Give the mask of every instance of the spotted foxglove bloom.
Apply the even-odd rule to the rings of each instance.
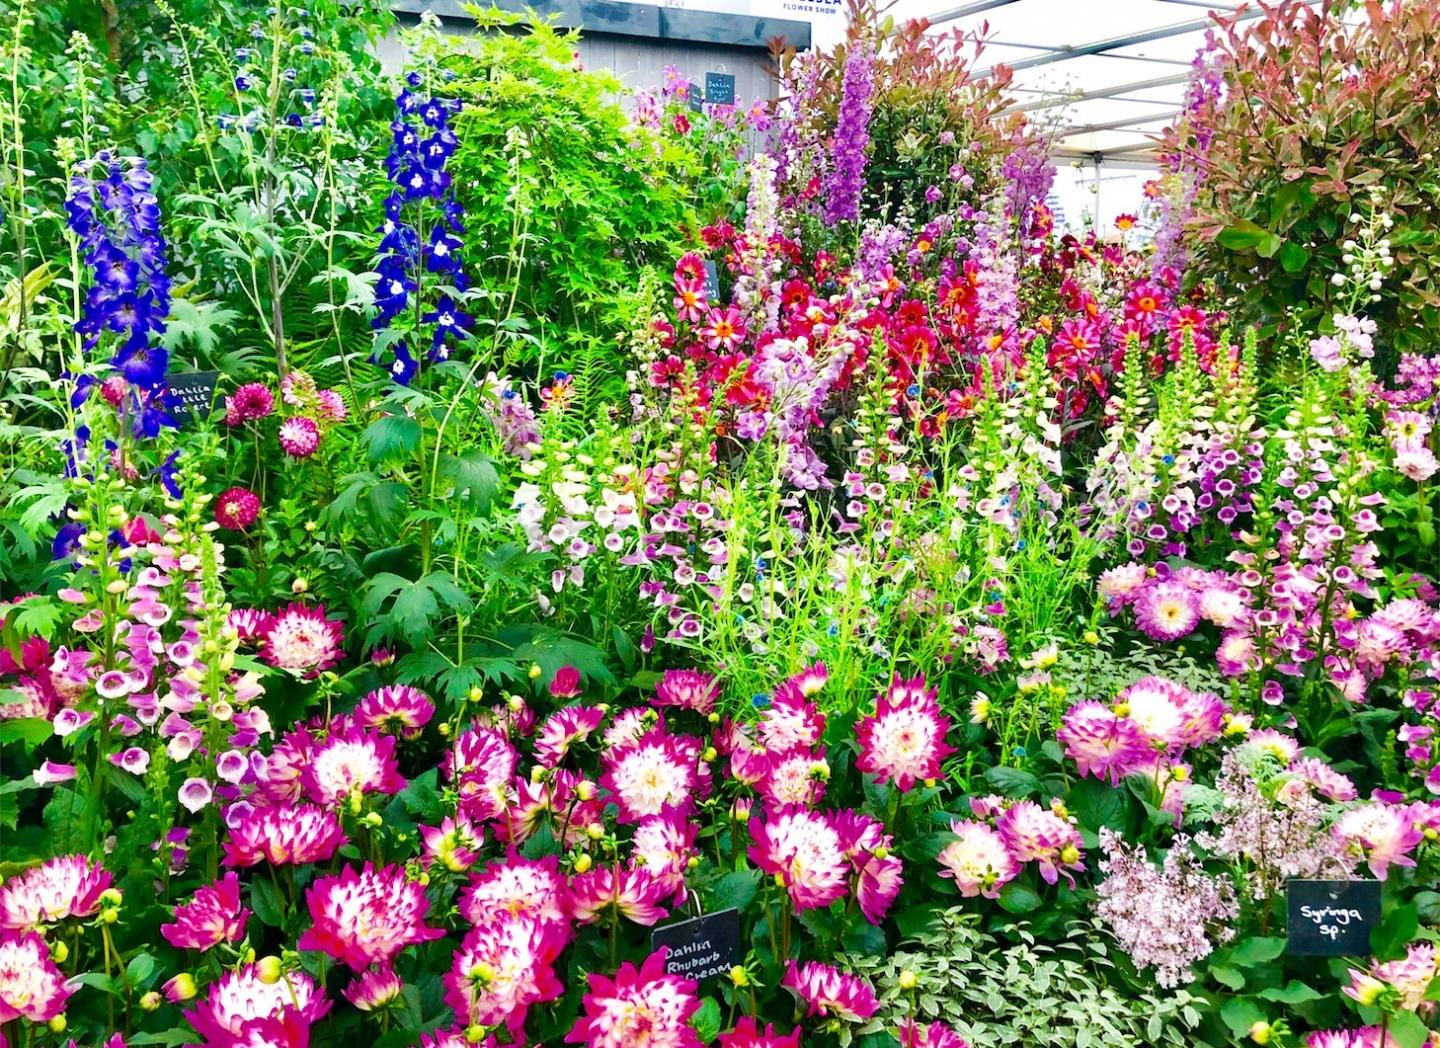
[[[331,1005],[309,975],[299,971],[287,973],[272,983],[264,982],[254,964],[247,964],[237,970],[224,972],[210,987],[205,1000],[184,1015],[201,1037],[200,1048],[237,1048],[255,1045],[273,1045],[279,1048],[306,1048],[309,1026],[329,1012]]]
[[[653,926],[665,915],[664,899],[667,894],[666,884],[644,869],[617,869],[614,865],[602,864],[574,877],[570,885],[569,905],[572,916],[583,925],[603,919],[614,920],[622,916],[638,925]]]
[[[850,868],[839,833],[826,813],[794,808],[777,813],[767,820],[752,817],[749,824],[753,842],[748,851],[751,860],[786,889],[795,908],[801,910],[825,907],[846,895]]]
[[[801,1048],[799,1029],[793,1030],[788,1034],[778,1034],[773,1024],[768,1024],[762,1032],[753,1016],[741,1016],[732,1032],[720,1034],[718,1043],[720,1048]]]
[[[924,676],[905,681],[897,674],[885,695],[878,699],[875,715],[860,718],[856,731],[860,754],[855,767],[873,775],[880,784],[893,782],[899,791],[907,791],[920,781],[939,779],[943,760],[955,751],[945,741],[952,722],[940,712],[935,689],[926,689]]]
[[[433,718],[435,710],[434,702],[423,692],[416,688],[404,685],[390,685],[368,692],[356,706],[353,715],[356,723],[363,727],[376,729],[391,734],[397,734],[406,739],[417,738],[426,724]]]
[[[361,872],[347,866],[337,876],[320,878],[308,889],[306,898],[313,922],[299,938],[298,949],[320,950],[358,971],[370,964],[386,963],[407,946],[441,937],[444,930],[427,927],[423,922],[430,906],[422,885],[408,879],[403,867],[391,865],[376,869],[368,862]]]
[[[878,1009],[878,1001],[872,986],[865,979],[819,962],[809,962],[799,965],[791,959],[780,985],[792,991],[807,1008],[807,1015],[838,1019],[850,1022],[862,1022],[872,1017]]]
[[[394,757],[395,737],[376,734],[353,728],[346,732],[332,735],[316,745],[302,774],[302,783],[307,795],[316,803],[329,806],[342,802],[354,796],[374,793],[395,794],[404,788],[405,780],[399,775]]]
[[[262,637],[261,658],[276,668],[313,676],[337,663],[343,655],[343,633],[340,621],[326,618],[323,605],[312,607],[293,602],[287,608],[269,617]]]
[[[635,742],[619,746],[605,753],[602,758],[606,770],[599,784],[612,794],[619,808],[620,822],[632,822],[673,809],[688,814],[696,799],[708,793],[708,781],[702,778],[699,764],[700,746],[692,737],[668,735],[662,727],[657,727]]]
[[[1373,802],[1342,814],[1335,826],[1335,835],[1352,852],[1363,858],[1377,879],[1384,880],[1391,865],[1414,867],[1415,861],[1411,854],[1424,836],[1406,808]]]
[[[545,720],[535,737],[534,757],[543,767],[556,767],[565,757],[571,748],[589,737],[599,726],[606,714],[599,707],[573,706],[558,710]]]
[[[942,849],[937,858],[942,867],[940,876],[952,878],[963,897],[997,898],[1002,887],[1018,875],[1020,866],[997,830],[985,823],[973,821],[954,821],[950,828],[957,838]]]
[[[969,1043],[951,1028],[940,1022],[933,1022],[926,1026],[922,1026],[912,1019],[902,1020],[897,1032],[900,1048],[969,1048]]]
[[[531,918],[539,924],[565,925],[566,886],[560,873],[558,856],[552,855],[536,860],[528,860],[513,852],[508,857],[489,863],[484,870],[471,876],[469,883],[459,894],[458,904],[462,917],[477,926],[498,915]]]
[[[90,917],[99,911],[101,894],[111,886],[111,874],[82,855],[68,855],[54,858],[11,877],[0,886],[0,928],[27,931],[71,917]]]
[[[379,1011],[398,1000],[404,985],[403,981],[388,964],[381,964],[357,974],[341,992],[345,999],[361,1011]]]
[[[506,1025],[513,1040],[523,1040],[523,1028],[530,1005],[553,1000],[562,995],[564,989],[551,967],[566,944],[566,936],[557,925],[537,922],[527,917],[501,916],[473,928],[453,955],[450,971],[442,978],[447,989],[446,1000],[463,1025]]]
[[[36,1023],[46,1022],[62,1013],[73,990],[67,988],[65,977],[52,960],[50,950],[41,935],[33,931],[22,933],[6,930],[0,932],[0,1024],[24,1017]]]
[[[693,669],[666,670],[657,686],[653,702],[656,706],[686,708],[706,716],[713,711],[719,690],[718,683],[713,675]]]
[[[638,969],[629,962],[623,963],[613,979],[597,973],[589,975],[589,991],[583,999],[584,1014],[564,1039],[568,1043],[581,1044],[591,1048],[635,1048],[640,1045],[656,1048],[702,1048],[703,1044],[688,1020],[700,1008],[695,981],[665,973],[666,950],[650,954]]]
[[[178,949],[207,950],[223,942],[236,943],[243,938],[250,911],[241,905],[238,876],[233,872],[228,872],[214,884],[199,888],[190,902],[176,906],[173,923],[162,924],[160,930],[167,941]]]
[[[249,867],[265,861],[277,865],[302,865],[329,859],[347,841],[336,815],[330,811],[308,803],[278,807],[253,809],[236,820],[224,842],[225,866]]]
[[[1007,848],[1019,863],[1036,862],[1043,878],[1050,884],[1055,884],[1062,872],[1073,886],[1072,870],[1084,870],[1082,842],[1079,832],[1069,821],[1031,801],[1019,801],[1003,812],[997,821],[996,827]]]

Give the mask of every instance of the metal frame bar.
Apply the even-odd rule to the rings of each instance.
[[[1188,82],[1191,75],[1187,73],[1154,78],[1064,95],[1057,95],[1037,101],[1011,107],[1007,112],[1020,112],[1061,107],[1086,101],[1106,99],[1118,101],[1122,100],[1169,105],[1173,104],[1173,100],[1122,99],[1122,95],[1131,91],[1179,85]]]
[[[938,12],[933,15],[926,16],[926,21],[933,25],[982,13],[1017,2],[1019,0],[975,0],[977,1]]]
[[[1112,130],[1126,130],[1134,128],[1137,133],[1147,133],[1139,130],[1138,126],[1172,119],[1183,114],[1183,108],[1148,116],[1132,117],[1097,123],[1059,128],[1055,136],[1061,139],[1081,134]]]

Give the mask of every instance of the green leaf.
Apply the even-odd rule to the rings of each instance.
[[[1419,927],[1418,909],[1413,902],[1393,909],[1371,933],[1371,951],[1381,960],[1396,959],[1404,954],[1409,943],[1414,939]]]
[[[376,466],[396,458],[412,455],[418,449],[422,433],[419,420],[404,414],[393,414],[378,419],[367,428],[362,436],[362,441],[366,446],[370,465]]]
[[[260,921],[269,926],[279,928],[283,925],[286,906],[279,890],[273,880],[263,876],[254,878],[250,885],[250,894],[251,908]]]
[[[1210,975],[1220,984],[1232,990],[1237,991],[1242,990],[1245,984],[1245,976],[1239,970],[1223,965],[1216,965],[1210,969]]]
[[[1305,248],[1292,242],[1286,242],[1276,256],[1283,270],[1287,273],[1297,273],[1304,269],[1309,262],[1310,252]]]
[[[1036,793],[1040,790],[1040,779],[1032,773],[1022,769],[1003,766],[995,766],[986,770],[984,778],[996,791],[1007,797],[1024,798]]]
[[[708,996],[702,999],[700,1007],[691,1016],[690,1023],[702,1043],[708,1043],[718,1036],[721,1024],[721,1010],[717,1001],[712,997]]]
[[[235,311],[212,302],[193,302],[183,299],[173,298],[161,341],[164,347],[172,352],[187,344],[192,344],[199,353],[209,357],[218,344],[218,335],[227,329],[240,314]]]
[[[1322,999],[1326,996],[1304,983],[1293,979],[1283,987],[1268,987],[1259,991],[1257,996],[1262,999],[1290,1005],[1296,1005]]]
[[[1066,795],[1066,803],[1084,829],[1095,831],[1104,828],[1120,831],[1126,830],[1127,808],[1124,795],[1118,790],[1099,780],[1086,778],[1076,783]]]
[[[500,486],[500,479],[494,461],[478,448],[472,448],[457,456],[448,454],[441,457],[440,474],[453,482],[455,495],[478,512],[484,512],[492,504]]]
[[[1002,908],[1011,913],[1027,913],[1038,909],[1042,903],[1040,895],[1033,889],[1017,881],[1012,881],[1004,886],[999,893],[998,902]]]
[[[761,874],[758,870],[744,870],[727,874],[718,879],[714,887],[711,904],[712,911],[732,908],[743,910],[755,898]]]
[[[1254,936],[1241,941],[1229,952],[1232,962],[1241,966],[1248,967],[1273,960],[1283,953],[1286,942],[1285,937],[1266,937]]]
[[[1216,241],[1220,246],[1233,251],[1247,251],[1254,250],[1266,236],[1274,236],[1250,220],[1242,219],[1228,226],[1217,235]]]
[[[1222,1004],[1220,1010],[1221,1018],[1236,1038],[1248,1038],[1248,1033],[1254,1023],[1264,1018],[1264,1012],[1254,1000],[1244,997],[1231,997]]]
[[[32,752],[53,734],[53,728],[50,721],[44,718],[17,718],[0,721],[0,744],[19,741],[27,753]]]
[[[1421,1048],[1429,1043],[1429,1030],[1425,1023],[1413,1012],[1401,1011],[1391,1018],[1388,1028],[1389,1036],[1394,1039],[1399,1048]]]

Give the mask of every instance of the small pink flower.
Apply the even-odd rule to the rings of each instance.
[[[306,458],[315,453],[320,443],[320,434],[318,426],[314,420],[305,416],[294,416],[283,421],[279,428],[278,437],[282,450],[291,458]]]
[[[768,1024],[762,1032],[753,1016],[744,1015],[740,1018],[732,1031],[719,1035],[719,1048],[801,1048],[799,1029],[792,1030],[789,1034],[778,1034],[773,1024]]]
[[[174,913],[175,922],[161,925],[161,933],[170,944],[178,949],[207,950],[223,942],[235,943],[243,938],[250,911],[241,905],[238,875],[231,870],[214,884],[199,888],[190,902],[176,906]]]
[[[232,427],[269,416],[274,411],[274,396],[270,389],[261,383],[247,383],[238,387],[233,395],[226,398],[225,402],[226,410],[224,421],[226,425]]]
[[[327,618],[323,604],[313,607],[298,603],[292,603],[282,611],[267,617],[262,634],[261,658],[273,666],[312,677],[336,664],[343,655],[343,634],[341,622]]]
[[[354,712],[355,721],[361,726],[378,729],[409,739],[417,738],[423,728],[433,717],[435,710],[434,702],[423,692],[416,688],[404,685],[390,685],[370,692],[359,701]]]
[[[33,781],[39,786],[48,786],[74,780],[77,775],[76,766],[57,763],[46,759],[32,774]]]
[[[941,876],[952,878],[963,897],[998,898],[1000,889],[1018,875],[1020,866],[996,829],[984,823],[973,821],[954,821],[950,828],[957,838],[942,849],[937,858],[942,867]]]
[[[534,755],[537,762],[544,767],[555,767],[563,760],[571,748],[586,739],[598,728],[604,717],[604,711],[598,707],[574,706],[558,710],[546,719],[535,736]]]
[[[714,676],[697,670],[680,669],[665,671],[660,682],[656,687],[654,702],[655,706],[687,708],[706,716],[714,710],[719,685]]]
[[[1070,883],[1074,883],[1070,870],[1083,870],[1082,840],[1078,831],[1070,822],[1029,800],[1014,803],[998,818],[996,827],[1007,848],[1018,862],[1036,861],[1042,877],[1048,884],[1055,884],[1062,871]]]
[[[819,962],[808,962],[799,966],[791,959],[780,985],[791,990],[803,1005],[807,1005],[807,1015],[833,1018],[853,1023],[864,1022],[875,1014],[879,1006],[873,987],[865,979]]]
[[[617,869],[614,865],[602,864],[574,877],[570,885],[569,905],[572,916],[582,924],[594,923],[604,915],[613,920],[621,916],[637,924],[651,927],[665,915],[665,884],[645,869]]]
[[[109,757],[111,763],[125,771],[137,776],[144,775],[148,769],[150,761],[150,754],[140,747],[132,746],[119,753],[112,753]]]
[[[362,1011],[379,1011],[399,999],[404,983],[388,964],[382,964],[358,974],[341,992],[349,1002]]]
[[[178,792],[178,799],[185,808],[193,813],[197,813],[205,808],[211,801],[213,797],[213,791],[210,784],[206,779],[198,777],[189,777],[181,785]]]
[[[796,909],[801,910],[826,907],[847,893],[849,868],[840,837],[828,814],[802,809],[793,809],[780,812],[767,821],[754,817],[748,822],[753,841],[748,853],[752,861],[787,890]]]
[[[352,867],[344,867],[338,876],[319,878],[307,891],[306,899],[313,924],[302,933],[297,945],[301,950],[320,950],[358,971],[371,964],[388,963],[405,947],[444,936],[443,930],[428,927],[423,922],[430,906],[422,885],[409,880],[403,867],[393,865],[377,869],[368,863],[359,873]]]
[[[442,979],[447,989],[446,1000],[461,1024],[505,1025],[513,1040],[522,1040],[526,1016],[530,1005],[558,999],[564,990],[552,967],[568,940],[561,926],[539,923],[529,918],[502,915],[470,930],[454,954],[450,970]]]
[[[291,864],[300,865],[326,860],[347,840],[333,812],[308,804],[293,804],[282,807],[254,809],[246,813],[231,826],[228,838],[224,841],[225,865],[245,867],[268,861],[277,865]]]
[[[227,530],[242,531],[249,527],[259,516],[261,505],[259,498],[251,491],[242,487],[231,487],[223,492],[215,499],[214,518],[219,525]]]
[[[548,689],[551,695],[556,698],[570,698],[579,694],[581,689],[581,680],[579,671],[575,667],[566,665],[561,667],[556,671],[549,684]]]

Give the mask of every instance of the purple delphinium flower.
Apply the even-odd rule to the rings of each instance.
[[[873,89],[873,58],[867,50],[857,47],[848,54],[843,74],[842,95],[833,146],[833,165],[825,187],[825,223],[831,225],[843,220],[856,221],[859,216],[859,206],[864,186],[864,174],[869,137],[868,126],[871,114],[871,97]]]

